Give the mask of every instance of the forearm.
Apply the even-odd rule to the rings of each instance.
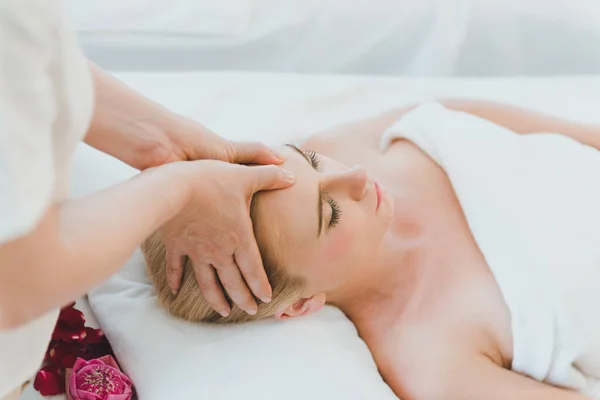
[[[145,172],[126,182],[80,199],[72,200],[56,205],[49,210],[34,232],[24,237],[0,246],[0,328],[17,326],[79,297],[117,271],[145,238],[167,221],[174,217],[186,204],[188,193],[184,177],[176,175],[167,166]]]
[[[173,113],[161,105],[140,94],[117,79],[93,64],[89,63],[95,90],[95,109],[91,124],[85,138],[85,142],[96,149],[111,155],[139,169],[149,166],[156,166],[172,160],[172,146],[164,132],[180,128],[185,118]]]
[[[489,101],[477,100],[445,99],[440,101],[446,108],[465,112],[483,118],[521,134],[538,133],[559,133],[570,137],[584,144],[600,149],[600,126],[597,126],[574,122],[551,116],[538,112],[517,107]]]

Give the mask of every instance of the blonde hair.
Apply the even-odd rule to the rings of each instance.
[[[273,316],[279,308],[290,304],[301,297],[302,280],[291,276],[284,271],[277,260],[281,258],[281,253],[278,249],[278,233],[259,216],[259,198],[267,194],[258,192],[252,199],[250,215],[253,221],[254,230],[267,276],[272,288],[272,301],[268,303],[263,303],[257,298],[258,309],[256,315],[250,315],[236,306],[227,298],[231,305],[231,311],[229,317],[223,317],[211,308],[204,298],[196,281],[191,261],[186,258],[182,283],[178,295],[173,295],[167,283],[166,276],[166,253],[165,246],[159,233],[153,233],[142,245],[142,251],[146,260],[147,272],[153,283],[159,302],[174,316],[194,322],[229,323],[237,323],[263,319]]]

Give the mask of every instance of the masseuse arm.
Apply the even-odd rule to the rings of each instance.
[[[446,108],[465,112],[483,118],[521,134],[536,133],[560,133],[570,137],[584,144],[600,149],[600,126],[580,123],[548,115],[543,113],[514,106],[488,101],[480,100],[444,99],[439,101]]]
[[[280,164],[283,160],[264,144],[253,142],[232,142],[221,137],[196,121],[172,111],[144,96],[92,63],[89,63],[95,90],[95,112],[85,140],[90,145],[140,170],[176,161],[207,159],[246,164]],[[225,314],[229,312],[230,306],[223,293],[223,287],[236,305],[251,314],[257,311],[255,296],[265,302],[269,302],[272,293],[249,222],[240,225],[237,221],[229,227],[222,219],[217,226],[228,231],[219,236],[216,231],[205,234],[203,238],[188,234],[181,236],[182,232],[206,231],[210,221],[199,221],[197,227],[190,227],[189,217],[179,226],[171,225],[171,232],[162,232],[167,252],[167,283],[173,292],[177,293],[181,285],[184,270],[183,261],[187,256],[191,259],[198,284],[207,302],[217,311]],[[242,230],[248,237],[240,237]],[[249,244],[240,247],[242,241]]]
[[[49,311],[80,297],[118,270],[142,241],[166,222],[181,214],[192,212],[205,220],[216,214],[224,202],[240,212],[233,217],[249,217],[244,204],[255,190],[273,189],[290,185],[283,169],[275,166],[248,167],[215,161],[195,161],[174,163],[146,171],[128,181],[89,196],[53,205],[42,218],[34,231],[15,240],[0,245],[0,329],[17,327]],[[235,185],[236,190],[231,190],[230,185]]]
[[[92,63],[89,63],[95,91],[95,108],[93,118],[85,138],[87,144],[120,160],[133,167],[141,170],[170,162],[203,159],[211,159],[229,162],[240,162],[262,164],[278,163],[283,162],[268,147],[259,143],[243,142],[232,142],[223,138],[195,120],[174,112],[146,97]]]

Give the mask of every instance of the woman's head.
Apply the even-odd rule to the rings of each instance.
[[[261,193],[260,201],[257,205],[257,218],[253,220],[258,243],[275,249],[266,253],[277,255],[276,260],[285,272],[303,280],[303,296],[307,297],[320,293],[328,293],[337,289],[357,273],[363,271],[373,260],[381,240],[389,225],[393,208],[387,194],[370,179],[364,166],[347,166],[321,154],[288,145],[279,150],[287,157],[283,167],[294,172],[296,179],[295,184],[287,189]]]
[[[251,316],[234,306],[230,315],[225,319],[211,309],[202,297],[190,265],[186,265],[182,286],[177,297],[171,294],[165,275],[165,249],[159,235],[155,234],[144,243],[142,248],[161,303],[174,315],[191,321],[224,322],[240,322],[273,316],[284,318],[309,314],[319,310],[325,303],[327,293],[337,290],[358,273],[369,267],[390,221],[392,208],[388,196],[368,176],[363,167],[348,167],[332,159],[308,150],[301,150],[293,146],[284,146],[281,151],[286,157],[283,167],[296,173],[296,182],[291,188],[257,193],[252,200],[251,215],[255,234],[267,274],[273,290],[273,302],[266,304],[259,303],[258,314]]]

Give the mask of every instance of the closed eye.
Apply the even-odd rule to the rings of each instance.
[[[305,150],[307,151],[303,151],[304,155],[310,160],[311,164],[315,170],[317,170],[319,166],[319,159],[316,153],[312,150]]]
[[[327,201],[330,206],[332,211],[330,220],[329,225],[329,227],[336,227],[339,222],[341,215],[341,210],[338,203],[334,200],[328,197]]]
[[[326,202],[330,205],[331,209],[331,216],[328,227],[335,227],[339,222],[341,215],[341,210],[339,204],[333,199],[323,195]],[[303,153],[310,162],[314,169],[317,170],[319,166],[319,160],[318,156],[316,152],[312,150],[304,150]]]
[[[323,223],[323,201],[325,201],[331,206],[331,216],[329,221],[328,228],[336,227],[339,222],[342,213],[338,203],[334,200],[326,196],[319,188],[318,214],[319,226],[318,233],[318,237],[320,237]],[[293,144],[285,145],[293,149],[305,158],[316,171],[319,166],[319,159],[317,153],[312,150],[307,150],[303,151]]]

